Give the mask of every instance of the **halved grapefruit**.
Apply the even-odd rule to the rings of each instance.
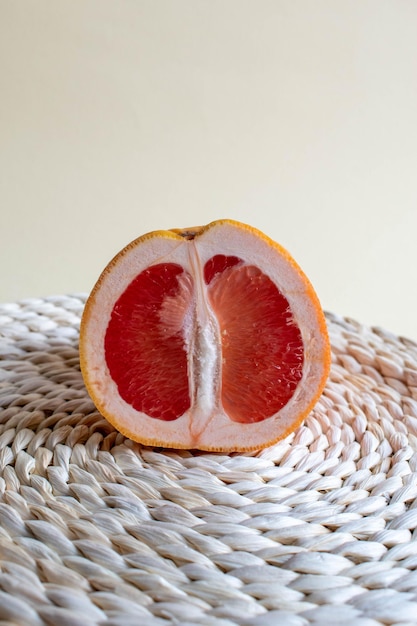
[[[317,297],[308,279],[286,250],[256,229],[232,220],[218,220],[204,227],[152,232],[137,239],[124,248],[105,268],[87,300],[80,328],[80,362],[85,384],[99,411],[124,435],[143,444],[166,447],[222,451],[239,451],[260,449],[286,436],[296,428],[314,406],[324,387],[330,364],[330,350],[325,318]]]

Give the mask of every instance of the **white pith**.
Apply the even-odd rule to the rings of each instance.
[[[191,426],[193,437],[198,437],[214,414],[214,410],[218,408],[221,354],[220,332],[216,317],[208,304],[207,289],[205,284],[197,246],[191,239],[187,244],[190,265],[194,288],[190,307],[183,324],[182,331],[187,352],[189,389],[193,412],[193,418]]]
[[[292,266],[276,247],[252,232],[227,222],[217,224],[192,240],[174,238],[163,234],[142,239],[139,245],[128,246],[111,267],[111,272],[104,272],[100,280],[100,286],[94,294],[94,304],[84,322],[84,335],[90,339],[83,343],[89,390],[95,398],[103,398],[99,408],[105,416],[124,432],[148,442],[162,442],[173,447],[212,449],[217,446],[232,449],[261,447],[268,441],[279,438],[291,428],[295,415],[303,413],[309,405],[323,376],[324,365],[317,367],[317,363],[322,363],[325,340],[323,336],[323,322],[306,293],[310,285],[298,268]],[[219,330],[216,319],[207,304],[202,269],[207,261],[217,254],[236,256],[257,267],[273,281],[288,300],[296,323],[301,330],[305,352],[305,365],[302,379],[294,395],[281,411],[265,421],[251,424],[236,424],[225,415],[219,402],[220,344]],[[114,303],[136,276],[147,267],[162,262],[179,264],[190,274],[194,283],[195,308],[193,318],[184,319],[184,336],[189,349],[189,375],[192,406],[184,415],[174,421],[166,422],[152,418],[135,410],[121,398],[106,365],[103,340]],[[197,351],[201,361],[196,361]],[[246,250],[250,256],[245,259]]]

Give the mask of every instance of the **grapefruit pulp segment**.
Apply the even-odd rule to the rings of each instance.
[[[282,295],[273,282],[256,267],[244,264],[237,266],[233,264],[215,278],[209,288],[209,299],[220,326],[222,359],[222,375],[221,398],[225,413],[233,420],[244,423],[261,421],[272,416],[284,406],[292,396],[302,376],[303,359],[303,344],[300,331],[292,316],[287,299]]]
[[[106,360],[111,376],[115,382],[122,398],[136,410],[145,413],[151,417],[169,421],[176,419],[190,408],[190,403],[187,368],[186,339],[184,335],[192,297],[191,289],[180,288],[182,284],[190,285],[189,277],[180,266],[172,263],[154,265],[139,274],[131,283],[114,305],[105,336],[105,350]],[[178,277],[183,277],[183,282],[179,282]]]

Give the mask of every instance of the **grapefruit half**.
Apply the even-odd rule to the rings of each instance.
[[[86,386],[99,411],[124,435],[145,445],[218,451],[239,451],[261,449],[286,436],[296,428],[317,402],[327,379],[330,363],[330,348],[325,318],[318,299],[308,279],[286,250],[256,229],[239,222],[223,219],[203,227],[151,232],[129,243],[104,269],[86,303],[80,330],[80,364]]]

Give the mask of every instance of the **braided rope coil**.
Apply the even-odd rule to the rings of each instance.
[[[84,295],[22,301],[0,306],[0,625],[137,626],[197,625],[250,626],[328,624],[364,626],[417,624],[417,343],[328,313],[327,317],[333,353],[332,372],[322,398],[303,425],[287,439],[259,453],[230,454],[159,450],[140,446],[118,434],[96,410],[86,392],[78,366],[78,330]]]

